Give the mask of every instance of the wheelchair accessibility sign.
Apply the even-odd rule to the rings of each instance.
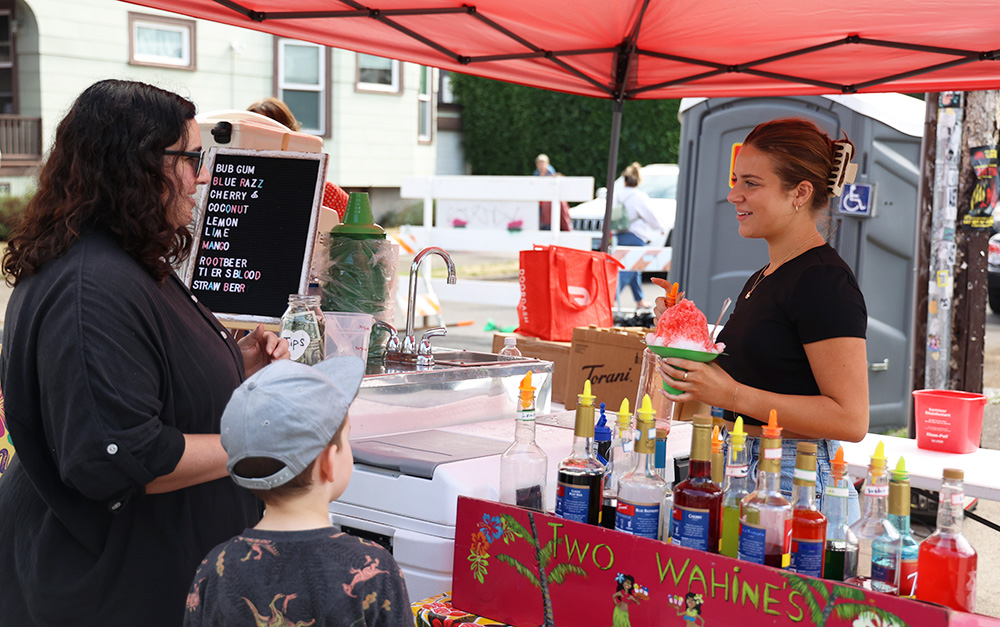
[[[867,218],[874,217],[874,186],[870,184],[848,184],[844,186],[839,205],[839,214]]]

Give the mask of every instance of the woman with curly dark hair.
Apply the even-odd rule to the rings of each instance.
[[[219,420],[231,393],[245,377],[274,359],[287,357],[287,343],[260,327],[237,343],[180,281],[170,266],[188,255],[197,186],[208,181],[193,104],[180,96],[142,83],[108,80],[94,84],[79,96],[57,129],[55,140],[22,223],[11,236],[2,267],[15,287],[7,309],[0,369],[8,427],[18,449],[14,461],[0,480],[0,609],[5,623],[24,625],[180,625],[187,589],[202,556],[213,546],[256,522],[260,514],[255,499],[226,478],[226,456],[219,439]]]

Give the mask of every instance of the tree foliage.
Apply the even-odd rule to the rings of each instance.
[[[605,183],[612,122],[612,104],[610,100],[571,95],[466,75],[452,74],[452,85],[457,100],[462,106],[463,148],[474,175],[525,175],[533,173],[535,155],[546,153],[559,173],[574,176],[593,176],[598,187]],[[617,175],[630,163],[677,163],[681,124],[677,118],[679,100],[631,100],[624,103],[620,144],[616,170]]]

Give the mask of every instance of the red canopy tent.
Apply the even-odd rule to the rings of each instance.
[[[610,212],[622,103],[625,99],[846,93],[888,91],[903,92],[992,89],[1000,86],[1000,1],[963,5],[947,0],[856,0],[842,4],[807,0],[577,0],[370,0],[369,5],[347,0],[127,0],[132,3],[282,36],[531,86],[613,100],[608,206]],[[610,221],[605,219],[604,248],[608,243]]]

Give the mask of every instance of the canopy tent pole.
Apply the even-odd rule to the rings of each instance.
[[[621,123],[624,100],[612,100],[612,124],[606,180],[606,207],[602,230],[602,237],[600,251],[608,252],[610,242],[611,218],[614,193],[614,184],[616,176],[618,152],[619,148]]]

